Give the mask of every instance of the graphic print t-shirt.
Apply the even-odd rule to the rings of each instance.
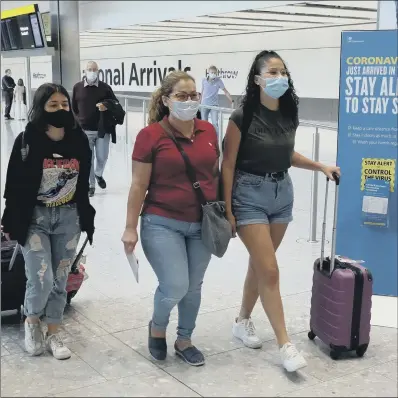
[[[67,146],[65,140],[55,142],[48,139],[48,154],[43,161],[43,174],[41,183],[37,198],[39,203],[47,207],[54,207],[63,205],[73,203],[76,190],[80,164],[78,160],[72,157],[68,156]]]

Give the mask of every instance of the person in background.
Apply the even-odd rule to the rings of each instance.
[[[282,241],[289,223],[291,222],[294,197],[292,182],[288,172],[291,166],[314,171],[321,171],[332,180],[332,172],[340,173],[340,168],[333,166],[327,166],[309,159],[294,151],[296,130],[299,124],[298,111],[299,100],[288,70],[284,62],[278,54],[272,51],[263,51],[257,55],[249,72],[247,88],[241,107],[232,113],[227,129],[222,167],[222,176],[227,215],[233,230],[238,232],[250,255],[248,270],[244,286],[243,299],[240,312],[233,325],[233,335],[250,348],[261,348],[262,342],[256,334],[254,325],[250,317],[259,296],[275,334],[280,350],[281,360],[285,369],[291,373],[307,365],[306,361],[291,342],[286,329],[284,314],[279,285],[279,269],[275,253]]]
[[[215,128],[209,123],[195,118],[200,102],[200,95],[197,91],[194,79],[185,72],[171,72],[162,82],[161,87],[153,93],[149,111],[149,125],[138,133],[135,143],[133,154],[133,173],[127,208],[126,227],[122,238],[126,253],[132,253],[138,241],[137,229],[139,217],[142,211],[141,228],[141,241],[144,252],[158,279],[159,284],[155,294],[153,315],[149,325],[148,345],[151,356],[157,360],[165,360],[167,354],[166,331],[172,309],[178,304],[178,316],[177,339],[174,346],[175,351],[184,361],[193,366],[203,365],[205,360],[203,355],[192,343],[191,339],[201,302],[201,292],[204,276],[212,255],[201,241],[201,207],[187,174],[185,165],[180,152],[166,131],[175,136],[195,168],[202,189],[208,201],[216,200],[219,174],[219,152]]]
[[[16,87],[15,88],[14,103],[15,101],[15,118],[18,120],[25,120],[27,111],[26,110],[26,88],[22,79],[18,79],[18,82]]]
[[[93,238],[95,211],[90,204],[88,193],[89,188],[88,181],[91,163],[91,152],[86,134],[75,124],[68,93],[63,86],[47,83],[39,87],[35,93],[32,108],[29,113],[29,121],[24,132],[16,138],[9,161],[4,194],[5,207],[2,219],[2,229],[8,240],[16,240],[21,246],[25,261],[25,270],[27,279],[24,308],[26,317],[25,326],[25,349],[32,356],[41,355],[45,348],[57,359],[68,359],[72,354],[64,344],[59,331],[67,298],[66,285],[70,269],[75,255],[81,232],[86,232],[91,243]],[[44,339],[41,324],[41,317],[48,330]]]
[[[107,185],[103,175],[108,157],[109,153],[110,139],[110,134],[105,134],[102,139],[98,137],[98,126],[100,119],[100,112],[106,112],[107,108],[102,102],[106,100],[117,100],[111,87],[107,84],[99,80],[98,73],[98,66],[96,62],[91,61],[87,63],[84,80],[78,83],[73,87],[72,102],[72,109],[83,130],[84,130],[88,137],[93,156],[90,175],[90,196],[94,196],[96,181],[101,189],[105,189]]]
[[[5,103],[5,109],[4,116],[6,120],[13,120],[13,119],[10,115],[11,110],[12,106],[14,93],[14,89],[16,85],[14,80],[11,76],[11,70],[6,68],[5,73],[5,74],[2,79],[2,87]]]
[[[218,94],[220,89],[223,91],[233,107],[234,102],[230,94],[225,87],[223,81],[218,76],[218,69],[214,66],[210,66],[208,69],[208,76],[202,80],[202,91],[201,104],[203,105],[219,107],[219,96]],[[210,115],[212,123],[216,130],[218,136],[219,133],[218,120],[219,113],[217,110],[205,108],[201,108],[201,115],[202,119],[208,121]]]

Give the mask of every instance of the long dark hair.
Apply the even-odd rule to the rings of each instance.
[[[53,94],[58,92],[66,97],[68,101],[70,110],[70,121],[69,125],[71,128],[77,126],[72,112],[71,103],[70,97],[66,89],[61,85],[50,83],[45,83],[38,88],[35,93],[32,106],[29,112],[28,119],[33,126],[40,131],[45,131],[48,127],[46,120],[44,107],[47,102]]]
[[[248,74],[246,92],[242,99],[242,104],[244,113],[257,108],[260,103],[260,90],[255,81],[255,76],[260,75],[265,64],[269,59],[276,58],[280,59],[283,63],[287,73],[289,88],[283,96],[279,100],[279,106],[281,113],[284,118],[292,120],[292,122],[296,124],[298,119],[298,112],[299,98],[296,93],[294,86],[293,81],[284,61],[276,52],[266,50],[259,53],[255,58]]]
[[[18,83],[16,83],[20,86],[24,86],[24,84],[23,79],[19,78],[21,79],[18,79]]]

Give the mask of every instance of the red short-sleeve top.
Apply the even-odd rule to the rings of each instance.
[[[141,130],[137,136],[134,147],[132,158],[136,162],[152,163],[152,173],[142,213],[152,214],[187,222],[199,222],[201,217],[201,206],[186,173],[185,164],[181,155],[174,143],[167,135],[159,123],[154,123]],[[203,192],[208,201],[213,201],[217,199],[217,181],[215,177],[218,170],[218,159],[220,154],[216,132],[212,124],[203,120],[195,119],[194,134],[192,139],[188,139],[171,127],[166,116],[164,120],[175,134],[177,139],[188,156],[195,170]]]

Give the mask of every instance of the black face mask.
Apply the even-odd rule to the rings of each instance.
[[[62,109],[55,112],[50,112],[44,111],[47,124],[48,124],[57,128],[71,128],[73,125],[73,117],[71,113],[71,112]]]

